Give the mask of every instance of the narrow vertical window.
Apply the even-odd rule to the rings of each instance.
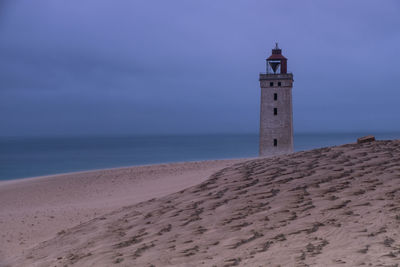
[[[272,87],[273,86],[273,82],[270,82],[270,86]]]
[[[278,82],[278,86],[281,86],[281,82]]]
[[[274,101],[277,101],[278,96],[277,93],[274,93]]]
[[[277,108],[274,108],[274,115],[277,115]]]
[[[274,139],[274,147],[277,147],[277,139]]]

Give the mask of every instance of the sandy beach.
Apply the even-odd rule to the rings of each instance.
[[[363,144],[351,144],[296,153],[284,156],[246,160],[202,162],[148,166],[96,172],[91,172],[0,183],[2,264],[6,266],[368,266],[398,266],[400,259],[400,141],[377,141]]]
[[[217,160],[209,161],[164,164],[84,172],[6,181],[0,182],[0,267],[6,258],[24,255],[26,249],[53,237],[59,232],[119,208],[166,195],[205,181],[209,176],[220,169],[241,161],[242,160]]]

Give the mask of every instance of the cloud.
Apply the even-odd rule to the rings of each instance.
[[[337,1],[333,2],[309,1],[203,1],[199,2],[177,1],[108,1],[104,0],[68,1],[1,1],[0,40],[0,121],[6,128],[3,134],[104,132],[139,133],[152,132],[156,133],[189,131],[194,132],[257,132],[259,100],[258,73],[264,71],[266,58],[276,40],[289,60],[289,70],[295,74],[294,94],[295,131],[330,129],[350,130],[373,127],[392,130],[400,113],[394,101],[400,94],[395,85],[398,73],[400,35],[397,30],[400,25],[398,1],[386,1],[384,6],[374,1]],[[352,124],[360,115],[372,113],[362,120]]]

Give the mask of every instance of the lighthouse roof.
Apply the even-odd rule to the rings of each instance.
[[[272,54],[271,56],[266,59],[269,60],[279,60],[283,59],[287,60],[288,59],[281,54]]]
[[[287,60],[287,58],[285,58],[282,54],[282,50],[278,47],[278,43],[276,43],[276,45],[274,49],[272,49],[272,53],[270,57],[267,58],[267,60]]]

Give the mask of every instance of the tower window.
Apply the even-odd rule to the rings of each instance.
[[[277,115],[277,108],[274,108],[274,115]]]
[[[274,139],[274,146],[277,147],[277,139]]]
[[[270,82],[270,86],[272,87],[273,86],[273,82]]]
[[[274,93],[274,99],[276,102],[278,97],[277,93]]]
[[[278,86],[281,86],[281,82],[278,82]]]

